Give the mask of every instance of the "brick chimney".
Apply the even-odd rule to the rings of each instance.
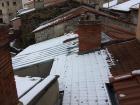
[[[9,51],[9,47],[8,32],[7,30],[8,28],[4,26],[0,26],[0,105],[16,105],[18,104],[18,100],[16,88],[14,77],[14,75],[11,62],[11,57]]]
[[[77,31],[76,31],[79,36],[79,54],[91,52],[89,51],[93,51],[99,48],[100,48],[101,44],[101,26],[100,22],[96,21],[80,21],[79,24]]]
[[[140,40],[140,7],[139,5],[138,17],[138,22],[136,32],[136,37],[139,42]]]

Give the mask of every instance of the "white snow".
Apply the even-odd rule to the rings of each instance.
[[[138,4],[136,4],[132,6],[131,5],[131,9],[138,9],[140,4],[139,2]]]
[[[68,17],[70,17],[71,14],[69,15],[68,16],[59,18],[53,21],[52,21],[40,26],[33,31],[34,32],[36,32],[50,26],[53,24],[55,24],[62,20],[63,20]]]
[[[107,3],[103,4],[103,8],[109,8],[113,6],[117,5],[118,1],[119,0],[113,0]]]
[[[121,80],[126,79],[132,77],[132,75],[131,75],[127,74],[129,75],[124,75],[113,78],[116,80]]]
[[[140,0],[130,0],[125,2],[112,7],[110,9],[122,11],[126,11],[127,12],[128,10],[129,12],[132,6],[137,4],[140,3]]]
[[[22,5],[24,9],[26,7],[24,6],[25,4],[30,2],[34,0],[22,0]]]
[[[78,36],[79,35],[71,33],[57,38],[56,38],[46,41],[32,45],[28,47],[16,56],[12,58],[12,64],[14,69],[16,69],[24,67],[30,66],[34,64],[40,63],[48,60],[53,59],[57,56],[64,55],[62,54],[67,54],[71,52],[77,52],[78,50],[78,48],[69,49],[67,48],[78,46],[75,44],[74,46],[72,42],[71,44],[69,43],[64,43],[62,42],[68,39],[73,38],[74,38]]]
[[[111,105],[110,101],[105,84],[109,82],[110,73],[109,66],[106,59],[107,59],[108,55],[106,51],[107,50],[102,50],[87,54],[81,55],[74,54],[67,56],[61,56],[55,59],[50,75],[60,75],[59,82],[59,84],[60,90],[64,90],[64,92],[63,105]]]
[[[44,80],[39,83],[26,94],[22,97],[21,96],[20,100],[24,105],[28,105],[28,104],[33,98],[34,100],[34,96],[35,97],[47,86],[55,79],[55,76],[48,76],[48,77],[44,79]],[[48,99],[48,101],[49,101],[49,100]]]
[[[22,95],[23,95],[34,86],[42,79],[38,77],[21,77],[15,76],[16,86],[19,99]]]
[[[18,13],[20,14],[17,15],[21,15],[32,12],[33,11],[35,11],[35,8],[31,8],[33,9],[26,9]]]
[[[140,70],[136,70],[132,71],[132,74],[135,75],[140,75]]]

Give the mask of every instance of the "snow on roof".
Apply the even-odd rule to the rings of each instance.
[[[140,4],[139,2],[138,4],[131,6],[131,9],[138,9]]]
[[[103,4],[103,8],[109,8],[113,6],[117,5],[118,1],[119,0],[113,0],[107,3]]]
[[[33,9],[26,9],[22,11],[19,12],[18,15],[21,15],[32,12],[33,11],[35,11],[35,8],[31,8]]]
[[[51,22],[40,26],[33,31],[34,32],[36,32],[45,28],[52,25],[52,24],[56,24],[57,23],[61,20],[65,19],[67,17],[63,17],[61,18],[60,18]]]
[[[137,4],[140,3],[140,0],[129,0],[129,1],[119,4],[110,8],[110,9],[122,11],[130,11],[130,10],[132,6]]]
[[[62,42],[68,39],[73,38],[74,38],[78,36],[77,34],[69,33],[69,34],[59,37],[46,41],[32,45],[28,47],[17,55],[18,56],[13,57],[12,60],[13,67],[14,69],[18,69],[20,68],[29,66],[39,63],[49,60],[53,59],[57,56],[64,55],[62,54],[67,54],[71,52],[74,52],[78,50],[78,48],[75,49],[73,47],[77,47],[77,44],[69,43],[64,43]],[[70,49],[71,47],[74,49]]]
[[[22,4],[24,9],[24,5],[29,2],[34,1],[32,0],[22,0]]]
[[[21,77],[15,76],[16,86],[19,99],[21,97],[27,92],[41,80],[41,78],[37,77]]]
[[[24,105],[28,105],[28,103],[30,103],[37,95],[51,83],[56,77],[57,76],[49,76],[40,82],[35,86],[27,93],[22,97],[19,99]],[[21,83],[23,84],[21,81],[20,85],[21,86],[22,86]],[[21,87],[21,88],[22,88],[23,87]]]
[[[19,19],[20,19],[20,17],[15,17],[9,21],[13,21]]]
[[[55,60],[52,67],[50,75],[60,75],[59,82],[59,88],[64,91],[63,104],[64,105],[111,105],[111,103],[108,94],[105,84],[109,82],[109,78],[111,75],[109,70],[109,66],[106,59],[108,58],[108,51],[104,50],[100,50],[92,53],[82,55],[74,54],[67,56],[61,56],[55,59]]]

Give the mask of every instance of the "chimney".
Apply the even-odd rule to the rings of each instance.
[[[136,32],[136,37],[139,42],[140,40],[140,6],[139,4],[138,16],[138,22]]]
[[[101,25],[99,21],[80,21],[79,24],[77,31],[76,31],[79,36],[79,54],[87,53],[91,51],[98,50],[96,49],[100,48],[101,44]]]
[[[44,8],[44,0],[34,0],[34,8],[36,9],[40,9]]]
[[[11,62],[11,57],[9,51],[9,46],[8,33],[7,29],[9,29],[5,26],[0,26],[0,104],[3,105],[18,105],[18,100],[16,88],[14,77],[14,75]]]

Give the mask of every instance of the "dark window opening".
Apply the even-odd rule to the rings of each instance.
[[[107,82],[106,87],[108,92],[112,105],[118,105],[117,100],[114,89],[113,88],[112,84],[108,83]]]
[[[16,2],[13,2],[13,5],[16,6]]]
[[[2,15],[2,10],[0,10],[0,15]]]
[[[0,19],[0,23],[3,23],[3,19],[1,17]]]
[[[7,1],[7,6],[9,6],[9,1]]]
[[[2,3],[2,7],[4,7],[4,3]]]

